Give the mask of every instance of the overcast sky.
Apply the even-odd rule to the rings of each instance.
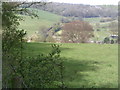
[[[50,0],[49,1],[55,2],[59,2],[63,3],[61,2],[66,3],[71,3],[80,4],[84,4],[97,5],[101,5],[106,4],[104,5],[112,4],[110,5],[114,4],[112,5],[117,5],[120,0]]]
[[[15,1],[30,1],[28,2],[35,1],[33,2],[44,1],[55,2],[66,3],[79,4],[84,4],[97,5],[118,5],[118,3],[120,0],[12,0]]]

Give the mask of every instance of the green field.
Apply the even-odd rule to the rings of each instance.
[[[118,86],[118,45],[116,44],[112,45],[114,44],[71,44],[67,43],[69,44],[61,44],[61,48],[60,46],[61,52],[61,57],[64,61],[65,71],[64,77],[64,81],[68,87],[75,88],[84,88],[82,87],[89,88],[117,88]],[[42,53],[45,54],[50,52],[52,48],[51,47],[51,43],[26,43],[28,44],[24,44],[24,56],[35,56]]]
[[[61,57],[64,61],[65,71],[64,77],[64,81],[68,87],[75,88],[99,88],[117,88],[118,86],[118,48],[117,44],[111,45],[113,44],[61,44],[61,48],[60,46],[61,52]],[[39,20],[38,18],[34,18],[32,19],[31,17],[24,15],[22,15],[25,20],[20,22],[20,28],[25,29],[27,32],[27,37],[29,37],[33,35],[36,31],[40,30],[41,27],[49,27],[54,25],[55,23],[59,22],[62,16],[61,16],[47,12],[47,11],[38,10],[37,13],[39,17]],[[85,18],[84,20],[88,22],[93,26],[94,30],[94,35],[95,35],[94,39],[101,41],[105,39],[104,38],[110,35],[110,33],[108,27],[108,26],[110,22],[100,22],[101,18]],[[51,51],[52,47],[51,48],[51,43],[26,43],[28,44],[24,44],[24,56],[33,56],[33,57],[39,54],[47,54]],[[61,31],[57,32],[60,34],[63,32]],[[96,26],[97,23],[99,23],[99,26]],[[98,28],[101,31],[97,31]]]
[[[27,33],[26,37],[33,37],[31,36],[36,34],[34,33],[38,31],[41,30],[42,27],[50,28],[50,27],[55,25],[53,24],[60,22],[60,19],[64,16],[60,16],[56,14],[55,14],[45,11],[34,9],[33,9],[35,13],[40,17],[38,18],[33,18],[33,19],[29,16],[25,15],[21,15],[23,18],[25,20],[20,22],[20,27],[18,28],[23,29],[27,31]],[[109,22],[100,22],[100,20],[104,18],[100,17],[97,17],[95,18],[83,18],[83,20],[88,22],[93,26],[94,32],[94,38],[92,38],[94,42],[94,40],[97,41],[103,41],[105,37],[107,37],[111,35],[111,34],[108,27],[110,25],[108,24],[112,22],[111,21]],[[99,24],[98,26],[95,24]],[[96,30],[100,29],[99,30],[99,31]],[[62,31],[59,32],[62,33]],[[115,19],[114,21],[116,21]]]
[[[34,10],[35,12],[38,16],[38,18],[32,18],[29,16],[25,15],[21,15],[23,18],[25,20],[20,22],[20,27],[18,28],[23,29],[25,29],[27,32],[27,36],[31,36],[31,35],[35,34],[36,31],[40,30],[41,27],[47,27],[47,28],[60,21],[60,20],[62,16],[57,15],[46,11],[38,10],[34,9],[36,10]]]

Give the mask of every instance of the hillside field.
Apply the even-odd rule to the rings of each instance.
[[[65,70],[64,77],[64,81],[68,87],[75,88],[113,88],[117,88],[118,86],[118,45],[116,44],[78,44],[67,43],[65,44],[61,44],[60,48],[61,52],[61,57],[64,61]],[[52,48],[51,49],[51,44],[53,43],[27,43],[25,44],[24,45],[24,56],[35,56],[39,54],[45,54],[50,52]]]
[[[59,20],[64,16],[62,16],[55,14],[54,14],[50,12],[40,10],[34,9],[35,13],[37,14],[39,18],[31,18],[30,16],[24,15],[20,15],[23,17],[24,21],[21,21],[20,24],[19,28],[21,29],[25,29],[23,30],[27,31],[27,33],[26,37],[32,37],[32,35],[34,35],[43,28],[45,28],[43,27],[49,28],[55,24],[61,21]],[[100,17],[95,17],[93,18],[83,18],[84,21],[88,22],[93,26],[94,32],[94,37],[91,39],[94,41],[103,41],[105,37],[109,37],[111,34],[111,32],[110,32],[108,27],[109,25],[112,21],[106,22],[100,22],[100,20],[104,18]],[[62,31],[58,31],[61,32],[62,34]],[[117,21],[115,20],[114,20],[115,22]],[[58,33],[57,31],[56,33]],[[98,30],[100,31],[97,31]]]
[[[62,16],[61,16],[54,14],[51,13],[46,11],[38,10],[35,9],[34,11],[36,12],[34,13],[38,15],[38,18],[34,17],[34,18],[29,17],[31,16],[24,15],[20,15],[23,17],[24,21],[21,21],[20,24],[19,28],[21,29],[25,29],[23,30],[27,31],[27,35],[28,37],[34,34],[36,34],[34,33],[42,28],[40,27],[45,27],[49,28],[49,27],[54,25],[55,23],[59,22]]]

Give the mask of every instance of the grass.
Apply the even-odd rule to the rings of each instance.
[[[28,37],[34,34],[35,34],[36,31],[40,30],[41,27],[47,27],[47,28],[60,21],[60,20],[62,16],[61,16],[54,14],[53,14],[49,12],[40,10],[34,9],[34,12],[40,17],[38,18],[33,18],[33,19],[29,16],[25,15],[21,15],[23,18],[25,20],[20,22],[20,27],[18,28],[23,29],[25,29],[26,30],[28,34],[27,35]]]
[[[118,48],[117,44],[111,45],[113,44],[71,44],[67,43],[69,44],[62,44],[60,50],[61,48],[61,57],[64,61],[65,69],[64,80],[67,86],[73,88],[84,88],[82,87],[89,88],[117,88],[118,86]],[[51,47],[51,43],[27,43],[26,45],[25,43],[24,54],[26,56],[35,56],[42,53],[45,54],[50,52],[52,48]]]

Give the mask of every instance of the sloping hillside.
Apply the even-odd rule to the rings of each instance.
[[[27,36],[30,36],[40,29],[42,27],[47,27],[51,26],[56,23],[59,22],[62,16],[61,16],[54,14],[53,14],[49,12],[35,9],[35,11],[37,11],[36,15],[37,14],[39,17],[40,18],[32,18],[29,16],[25,15],[21,15],[24,19],[25,20],[20,22],[20,27],[18,28],[23,29],[27,31]]]

